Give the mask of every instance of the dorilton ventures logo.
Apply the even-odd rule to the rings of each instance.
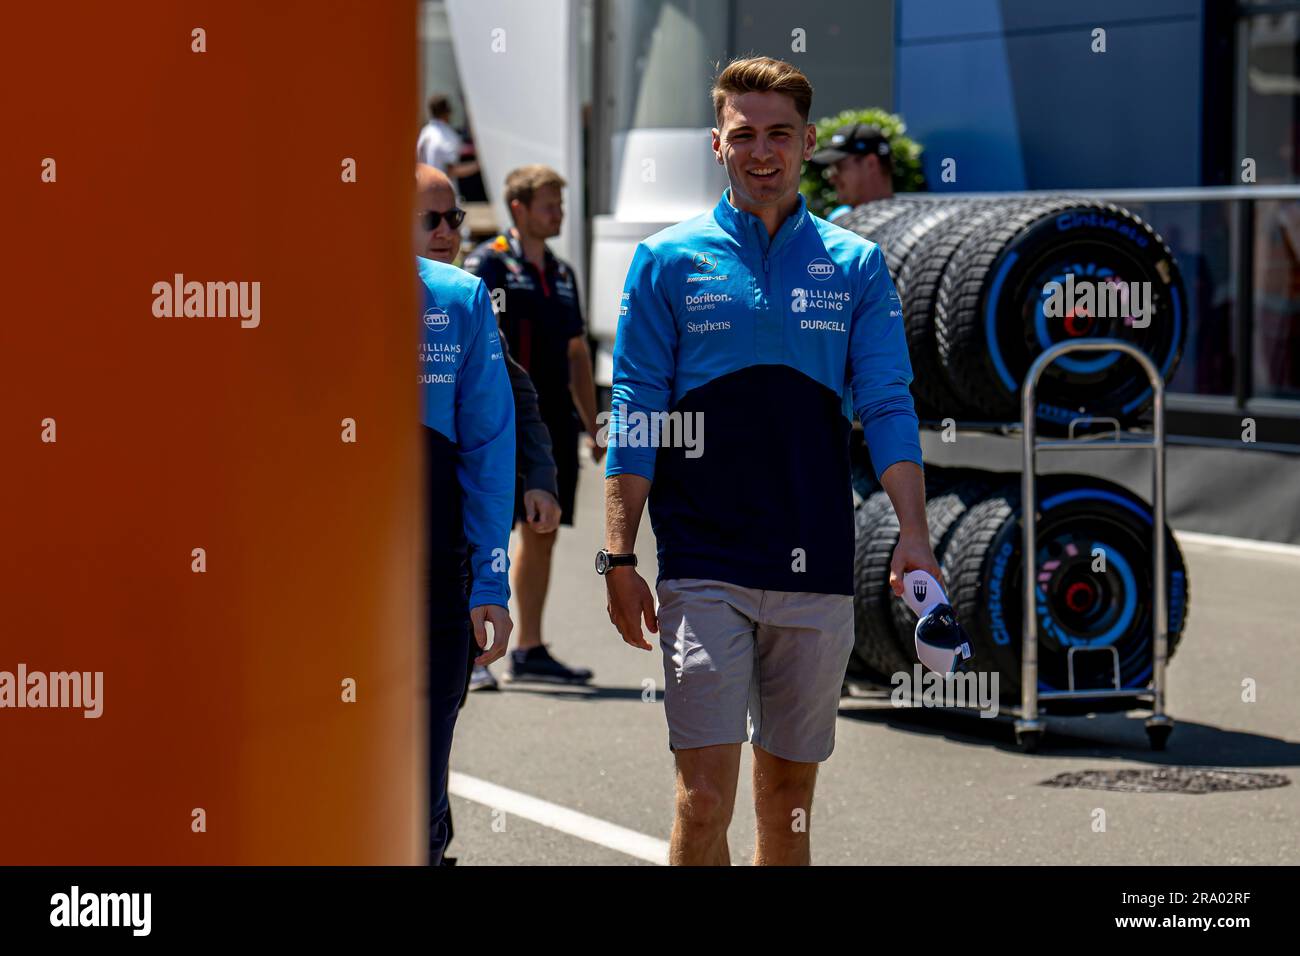
[[[823,258],[818,258],[811,261],[807,267],[808,274],[813,278],[819,281],[825,281],[831,278],[835,272],[835,265],[827,259]]]
[[[423,318],[425,325],[433,331],[438,332],[442,331],[448,327],[450,321],[448,313],[439,307],[435,306],[425,312]]]
[[[728,293],[716,293],[706,292],[696,295],[685,295],[684,302],[687,312],[695,312],[714,309],[719,304],[724,304],[733,301]]]
[[[697,253],[693,260],[693,263],[696,270],[701,273],[708,273],[713,272],[717,265],[717,261],[715,257],[706,253]]]

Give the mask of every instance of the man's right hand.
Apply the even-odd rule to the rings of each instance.
[[[641,625],[643,617],[647,629],[652,633],[658,633],[658,624],[652,592],[644,578],[631,566],[610,568],[605,575],[607,590],[607,608],[611,622],[615,625],[626,644],[649,651],[653,649],[642,633]]]

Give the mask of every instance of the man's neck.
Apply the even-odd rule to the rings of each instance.
[[[518,239],[525,259],[531,262],[540,268],[545,260],[545,241],[542,239],[526,236],[516,227],[511,227],[511,231],[514,237]]]
[[[799,195],[797,191],[779,203],[753,207],[737,202],[734,197],[734,188],[727,192],[728,202],[738,210],[752,214],[762,222],[767,232],[769,240],[774,237],[782,224],[799,206]]]

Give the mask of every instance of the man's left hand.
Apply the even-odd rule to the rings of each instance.
[[[895,595],[901,597],[904,585],[903,578],[906,573],[915,570],[924,570],[933,576],[939,583],[944,593],[952,600],[928,540],[928,535],[904,534],[900,538],[894,551],[890,569],[890,585]]]

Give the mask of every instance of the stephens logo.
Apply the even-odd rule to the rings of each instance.
[[[717,264],[716,258],[706,253],[698,253],[692,261],[697,272],[704,273],[709,273],[713,272]]]
[[[449,316],[445,310],[435,306],[426,311],[423,317],[424,324],[433,331],[438,332],[445,330],[448,326],[450,321]]]
[[[807,269],[809,275],[816,280],[821,281],[825,281],[832,277],[835,272],[835,267],[833,263],[824,258],[818,258],[813,260],[808,264]]]

